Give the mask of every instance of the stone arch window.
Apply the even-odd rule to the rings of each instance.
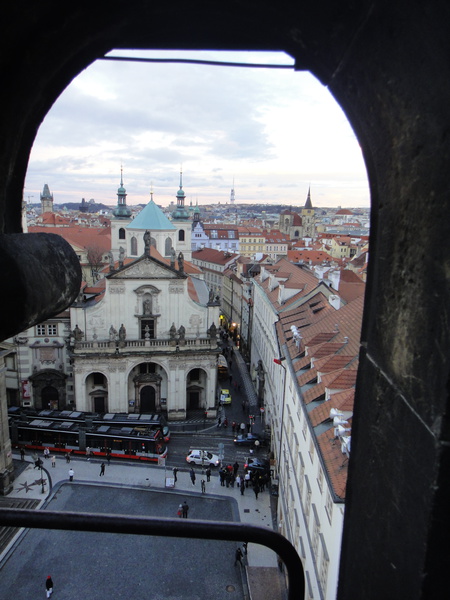
[[[171,255],[172,243],[172,239],[169,237],[167,237],[165,241],[165,256],[169,256]]]
[[[126,233],[124,228],[120,228],[119,231],[119,239],[121,240],[125,240],[126,238]]]
[[[138,253],[137,248],[137,239],[133,236],[131,239],[131,255],[136,256],[137,256]]]
[[[300,235],[298,230],[295,230],[294,235],[294,237],[299,237],[299,235]]]
[[[185,231],[182,229],[180,229],[178,235],[178,240],[181,241],[185,241]]]

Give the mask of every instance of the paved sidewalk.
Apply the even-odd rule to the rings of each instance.
[[[106,466],[104,475],[100,477],[100,468],[102,460],[94,458],[88,460],[84,458],[75,458],[67,465],[65,458],[57,456],[53,467],[50,459],[44,461],[43,470],[44,485],[42,486],[40,469],[35,468],[31,458],[26,456],[26,468],[19,474],[14,482],[14,488],[8,498],[41,500],[38,509],[53,495],[52,490],[60,484],[69,481],[68,471],[71,466],[74,471],[74,482],[100,486],[119,486],[123,488],[170,492],[201,495],[200,483],[202,478],[200,467],[196,469],[196,485],[192,484],[188,471],[179,471],[175,487],[171,489],[166,487],[166,476],[172,478],[172,470],[157,466],[115,461]],[[272,518],[269,491],[260,493],[257,500],[251,488],[246,489],[245,495],[241,495],[239,488],[222,487],[217,473],[213,473],[210,482],[206,484],[206,496],[211,495],[233,498],[238,508],[240,522],[265,527],[272,528]],[[276,554],[271,550],[258,544],[249,544],[247,558],[249,584],[255,581],[254,594],[250,588],[248,597],[254,600],[278,600],[280,587],[279,577],[276,576],[277,568]],[[12,542],[0,555],[0,564],[13,546]],[[262,584],[267,578],[267,585]],[[17,454],[15,462],[19,459]]]

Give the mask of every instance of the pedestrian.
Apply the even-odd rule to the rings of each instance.
[[[183,511],[183,507],[181,503],[178,508],[177,514],[180,519],[182,516]]]
[[[236,477],[235,482],[236,480],[236,485],[239,489],[240,488],[241,478],[239,474],[237,474]]]
[[[106,454],[107,460],[108,467],[110,465],[111,455],[110,451],[108,449]]]
[[[189,507],[186,501],[184,501],[182,505],[182,517],[184,518],[188,518],[188,515]]]
[[[217,428],[220,428],[221,426],[221,418],[219,415],[217,423]]]
[[[227,428],[228,424],[228,421],[227,417],[225,417],[223,423],[224,428]]]
[[[243,552],[246,556],[248,553],[248,542],[244,542],[243,545]]]
[[[42,469],[43,463],[42,459],[38,458],[35,462],[34,470],[36,468],[40,469],[41,467]]]
[[[99,476],[104,476],[105,472],[105,463],[103,462],[102,461],[100,469],[100,473]]]
[[[173,474],[175,484],[177,482],[177,478],[178,468],[176,467],[173,468]]]
[[[49,448],[45,447],[43,452],[44,454],[44,459],[48,459],[50,457],[50,453]]]
[[[24,461],[25,453],[24,449],[21,446],[20,451],[21,461]]]
[[[234,475],[236,476],[239,469],[239,463],[236,461],[233,466]]]
[[[51,459],[52,468],[55,468],[56,466],[56,458],[54,454],[53,456],[52,454]]]
[[[53,588],[53,583],[52,578],[49,574],[47,577],[45,587],[46,585],[46,594],[47,598],[50,598],[51,594],[52,596]]]
[[[207,468],[205,473],[207,478],[207,482],[210,482],[211,472],[211,468],[209,467]]]
[[[206,488],[205,481],[203,478],[201,481],[201,491],[202,493],[206,493]]]
[[[225,478],[226,470],[223,468],[219,471],[220,483],[221,486],[225,486]]]
[[[68,452],[67,451],[65,455],[66,461],[66,463],[70,463],[70,453]]]
[[[236,550],[235,555],[235,561],[234,565],[236,566],[238,562],[242,565],[242,563],[243,553],[240,547],[239,546]]]
[[[232,374],[229,375],[230,386],[231,386],[233,377],[232,378]],[[231,367],[231,362],[230,364],[230,369]]]
[[[255,495],[255,499],[258,499],[258,495],[260,491],[259,485],[258,484],[256,480],[253,486],[253,490]]]
[[[90,460],[91,452],[90,448],[88,446],[86,449],[86,457],[88,461]]]
[[[232,424],[232,430],[233,434],[237,433],[236,430],[237,425],[235,421],[233,421]]]
[[[241,495],[244,495],[245,489],[244,481],[242,479],[240,487],[240,491]]]
[[[248,488],[251,477],[250,472],[247,472],[244,477],[245,483],[245,487]]]
[[[69,481],[72,482],[73,480],[74,474],[74,470],[71,468],[70,468],[68,473],[69,475]]]
[[[193,468],[191,466],[190,473],[190,477],[193,485],[195,485],[196,477],[195,473]]]

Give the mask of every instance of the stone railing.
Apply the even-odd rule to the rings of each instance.
[[[217,340],[208,338],[195,338],[176,341],[169,339],[141,339],[117,341],[113,341],[105,340],[101,341],[97,340],[79,341],[75,342],[73,348],[74,352],[88,352],[95,353],[100,352],[105,353],[128,352],[139,352],[145,349],[153,349],[156,351],[172,352],[177,353],[187,349],[204,348],[209,348],[213,349],[217,347]]]

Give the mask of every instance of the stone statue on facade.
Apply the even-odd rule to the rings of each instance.
[[[109,269],[111,273],[114,269],[114,259],[113,255],[111,251],[108,252],[109,268]]]
[[[208,332],[210,339],[217,339],[217,328],[215,324],[213,323],[210,327],[208,331]]]
[[[175,339],[176,335],[176,328],[174,323],[173,323],[169,331],[170,337],[171,340]]]
[[[119,267],[123,267],[124,260],[125,256],[125,251],[123,247],[121,246],[119,250]]]
[[[175,268],[176,254],[175,250],[172,246],[170,256],[170,266],[173,268]]]
[[[185,341],[185,328],[182,324],[178,330],[179,340],[181,341]]]
[[[115,329],[113,325],[112,324],[109,330],[109,337],[110,341],[115,341],[116,339],[117,334],[117,330]]]
[[[77,324],[72,332],[74,338],[76,342],[81,341],[83,340],[84,334]]]
[[[148,315],[152,314],[152,304],[151,299],[147,298],[146,298],[143,303],[143,313],[144,315]]]
[[[119,341],[125,341],[126,337],[126,329],[122,323],[119,329]]]
[[[180,252],[178,256],[178,269],[182,274],[184,271],[184,256],[182,252]]]
[[[144,252],[145,256],[149,256],[150,255],[150,251],[151,237],[150,233],[147,229],[143,236],[144,244]]]

